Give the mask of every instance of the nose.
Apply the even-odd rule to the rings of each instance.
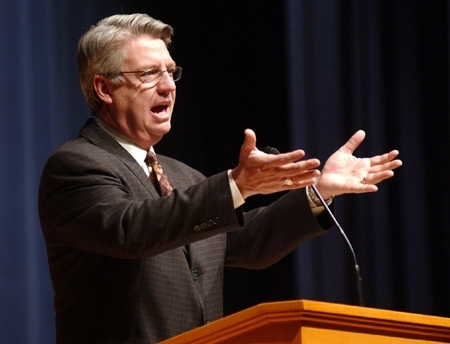
[[[157,86],[158,86],[158,89],[162,91],[174,91],[176,88],[176,84],[172,77],[171,77],[167,71],[164,71],[161,76],[160,80]]]

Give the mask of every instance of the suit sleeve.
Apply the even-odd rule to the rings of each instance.
[[[152,196],[126,165],[120,162],[115,155],[90,149],[88,154],[82,146],[68,150],[60,149],[49,159],[42,176],[39,194],[39,213],[44,234],[48,246],[59,247],[65,246],[93,253],[115,257],[135,259],[152,256],[203,239],[240,228],[239,219],[234,209],[226,171],[206,179],[199,173],[183,165],[183,170],[173,177],[183,184],[169,197]]]
[[[309,205],[304,188],[296,191],[290,191],[268,206],[250,211],[244,215],[244,227],[236,231],[228,233],[227,240],[227,250],[226,265],[230,266],[257,269],[262,269],[274,264],[297,248],[301,243],[325,233],[332,225],[331,220],[325,212],[318,217],[314,216]]]

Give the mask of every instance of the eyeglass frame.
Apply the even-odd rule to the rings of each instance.
[[[156,68],[148,69],[149,70],[127,71],[120,71],[119,74],[135,74],[140,73],[140,76],[136,75],[136,78],[144,84],[150,84],[155,81],[157,82],[152,86],[154,86],[158,85],[162,77],[163,73],[167,72],[173,81],[175,82],[180,80],[182,75],[182,67],[178,66],[168,69],[164,70],[160,70]],[[155,78],[150,81],[146,82],[141,80],[142,76],[149,72],[151,71],[155,71],[155,75],[157,70],[159,75],[155,77]],[[176,73],[179,73],[178,77],[176,77]]]

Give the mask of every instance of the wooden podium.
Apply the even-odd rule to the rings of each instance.
[[[303,300],[295,301],[264,303],[224,318],[164,341],[160,344],[237,344],[262,343],[283,344],[288,343],[311,344],[368,344],[439,343],[450,343],[450,319],[438,317],[362,307]]]

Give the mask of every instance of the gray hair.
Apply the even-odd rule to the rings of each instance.
[[[78,71],[81,88],[92,113],[96,114],[101,107],[102,103],[95,91],[93,85],[93,77],[97,74],[112,76],[111,81],[118,84],[124,80],[120,73],[120,69],[126,56],[123,47],[126,41],[134,36],[147,35],[163,40],[167,47],[170,45],[174,29],[170,26],[145,14],[133,14],[127,15],[123,14],[121,15],[114,15],[101,20],[97,24],[92,26],[80,39],[78,43],[77,56]]]

